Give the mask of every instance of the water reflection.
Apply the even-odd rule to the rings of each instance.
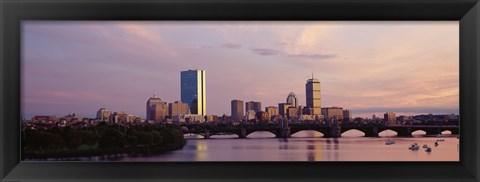
[[[189,138],[185,147],[181,150],[169,152],[162,154],[147,156],[140,156],[134,157],[126,156],[117,160],[124,161],[459,161],[459,152],[457,148],[459,141],[455,135],[446,135],[444,143],[443,141],[429,153],[422,150],[414,151],[408,150],[408,146],[413,143],[424,144],[433,145],[437,138],[423,135],[418,135],[408,138],[403,138],[393,137],[396,143],[392,145],[385,145],[386,137],[379,138],[367,137],[320,138],[318,132],[302,132],[297,133],[296,137],[288,138],[275,138],[268,132],[258,132],[250,134],[247,139],[239,139],[237,135],[223,136],[216,138],[207,139],[199,138]],[[385,134],[391,134],[388,130]]]

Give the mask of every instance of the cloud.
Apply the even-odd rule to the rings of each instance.
[[[330,59],[335,58],[338,56],[334,54],[290,54],[286,56],[289,56],[287,57],[301,58],[318,59]]]
[[[282,55],[283,53],[281,51],[272,49],[264,49],[254,48],[250,50],[252,51],[252,52],[259,55],[265,56],[278,55]]]
[[[255,54],[263,56],[269,56],[276,55],[288,57],[293,58],[298,58],[317,59],[330,59],[338,57],[336,54],[304,54],[306,53],[300,54],[289,54],[282,51],[273,49],[254,48],[250,50]]]
[[[223,48],[232,49],[239,49],[243,46],[239,44],[229,43],[225,43],[227,44],[223,44],[219,47]]]

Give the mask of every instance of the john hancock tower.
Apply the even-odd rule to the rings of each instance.
[[[189,70],[187,71],[181,71],[181,101],[189,104],[190,108],[190,114],[196,114],[206,116],[206,87],[205,70]]]

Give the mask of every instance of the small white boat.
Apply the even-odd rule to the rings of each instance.
[[[424,143],[423,148],[429,148],[427,144],[425,144]]]
[[[395,143],[394,141],[389,139],[389,140],[386,141],[385,144],[386,145],[396,144]]]

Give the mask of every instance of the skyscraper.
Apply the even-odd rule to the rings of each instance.
[[[231,117],[232,121],[239,121],[243,119],[243,115],[244,113],[243,108],[243,104],[244,102],[240,100],[232,100],[231,103]]]
[[[287,97],[286,102],[287,103],[291,104],[291,106],[296,107],[298,106],[297,101],[298,103],[295,93],[292,92],[291,91]]]
[[[261,110],[261,102],[260,102],[248,101],[250,102],[246,102],[245,105],[245,111],[248,112],[250,110],[252,110],[256,112],[260,112]]]
[[[154,93],[154,95],[147,100],[146,107],[146,119],[149,120],[157,120],[154,117],[154,112],[153,114],[154,107],[155,105],[159,105],[159,106],[163,104],[164,103],[160,98],[156,97],[156,93]]]
[[[314,79],[312,74],[312,78],[307,80],[306,85],[306,106],[311,109],[312,113],[309,114],[311,115],[320,115],[321,113],[321,101],[320,82],[318,79]]]
[[[181,71],[181,101],[185,103],[189,104],[191,114],[196,114],[206,116],[206,87],[205,70],[190,70],[186,71]]]

